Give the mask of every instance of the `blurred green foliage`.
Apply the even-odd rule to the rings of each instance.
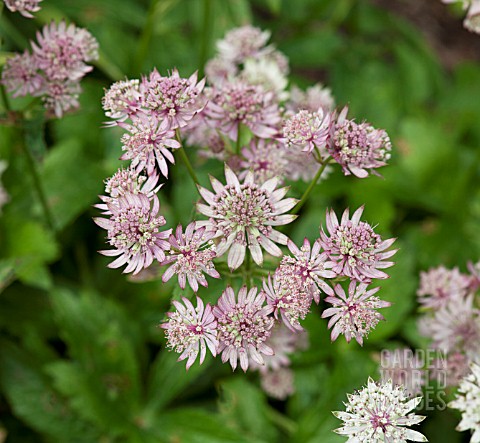
[[[480,63],[460,63],[448,73],[417,28],[366,0],[156,0],[44,1],[34,21],[4,11],[0,21],[3,54],[23,50],[37,29],[52,19],[65,18],[87,28],[100,41],[101,57],[96,69],[84,80],[80,112],[47,123],[45,133],[37,115],[30,113],[23,129],[6,124],[0,128],[0,157],[10,164],[2,179],[11,199],[0,219],[0,426],[7,434],[6,442],[272,442],[333,443],[345,440],[330,431],[340,425],[330,412],[341,408],[346,394],[358,388],[378,372],[373,354],[394,343],[417,345],[415,293],[419,271],[442,264],[464,268],[468,260],[477,261],[480,255],[480,196],[479,179],[480,127]],[[103,234],[91,221],[103,179],[116,171],[120,149],[118,131],[102,129],[101,96],[111,82],[128,76],[138,77],[155,66],[163,73],[176,66],[185,76],[202,67],[214,52],[214,42],[229,28],[250,22],[272,32],[272,42],[291,59],[292,81],[304,87],[320,80],[330,86],[339,106],[348,104],[353,114],[389,131],[394,147],[392,163],[381,171],[385,178],[347,179],[338,171],[319,185],[289,234],[296,241],[317,236],[327,206],[340,210],[365,204],[364,216],[383,236],[397,236],[400,249],[389,281],[382,282],[381,297],[394,303],[362,348],[341,339],[331,345],[327,327],[318,312],[312,312],[304,323],[310,334],[311,348],[294,357],[296,393],[286,403],[272,402],[261,392],[256,375],[233,374],[216,360],[193,366],[187,374],[174,354],[165,351],[163,334],[156,326],[163,319],[172,295],[179,297],[172,284],[128,282],[120,272],[106,269],[107,260],[96,253],[104,243]],[[170,226],[190,218],[196,191],[179,164],[165,190],[163,203]],[[422,428],[431,441],[461,442],[462,435],[453,431],[457,418],[452,411],[433,412]],[[51,212],[51,221],[46,220],[30,172],[24,144],[30,148]],[[222,285],[213,284],[202,296],[215,300]],[[197,172],[203,184],[212,165],[206,162]],[[292,191],[299,197],[306,185],[293,184]],[[13,100],[14,109],[24,108],[26,100]]]

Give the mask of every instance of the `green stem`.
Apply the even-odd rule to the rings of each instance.
[[[192,166],[184,149],[178,128],[176,130],[176,137],[178,142],[180,143],[181,147],[177,150],[188,171],[189,174],[196,185],[200,185],[197,177]],[[196,188],[198,192],[198,188],[196,187]]]
[[[204,74],[204,68],[207,60],[208,52],[210,45],[210,41],[212,25],[211,21],[212,15],[212,5],[211,0],[203,0],[203,19],[201,47],[200,48],[199,64],[200,70],[199,77],[202,78]]]
[[[0,94],[2,98],[3,105],[6,112],[9,113],[11,110],[11,108],[7,93],[6,92],[4,85],[0,83]]]
[[[317,183],[321,175],[325,169],[328,164],[331,157],[327,157],[322,163],[315,176],[302,196],[301,199],[293,209],[291,213],[296,215],[306,202],[310,194]]]
[[[50,229],[54,232],[56,232],[55,224],[54,223],[52,214],[50,210],[37,168],[36,162],[24,139],[20,144],[23,151],[27,160],[28,167],[33,180],[33,184],[35,188],[39,198],[43,211],[45,219]]]
[[[283,429],[286,433],[290,435],[295,433],[298,429],[297,424],[286,416],[274,409],[269,407],[265,410],[268,417],[272,423],[276,424],[279,428]]]
[[[235,151],[236,155],[240,155],[241,141],[242,124],[240,122],[238,125],[237,135],[236,146]]]
[[[248,246],[246,250],[245,263],[245,274],[244,281],[245,279],[245,284],[250,287],[252,286],[251,269],[251,254],[249,249]]]

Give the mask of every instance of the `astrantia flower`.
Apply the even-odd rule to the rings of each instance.
[[[81,92],[81,88],[79,83],[75,81],[59,81],[46,82],[41,91],[42,95],[42,100],[46,109],[52,113],[58,118],[62,118],[63,114],[71,110],[77,109],[79,106],[79,95]]]
[[[285,157],[288,163],[288,168],[286,168],[285,175],[287,179],[295,181],[301,180],[308,183],[312,181],[319,169],[322,165],[318,163],[316,159],[313,157],[312,153],[300,151],[296,152],[290,150],[286,150]],[[332,170],[332,166],[327,165],[320,177],[319,181],[326,179]]]
[[[33,55],[36,66],[44,71],[46,76],[47,80],[67,80],[74,81],[78,80],[93,68],[85,63],[91,61],[98,59],[98,44],[94,37],[87,31],[72,24],[68,25],[63,21],[57,24],[53,22],[44,27],[41,33],[37,31],[37,43],[32,43]]]
[[[319,83],[309,88],[304,92],[296,86],[291,87],[290,98],[286,105],[288,110],[295,113],[303,109],[311,112],[315,112],[320,108],[327,112],[332,111],[335,105],[335,102],[330,89],[323,86],[323,85]]]
[[[119,256],[107,266],[111,268],[117,268],[127,264],[124,273],[132,272],[136,274],[142,269],[151,265],[154,259],[162,262],[165,258],[165,250],[170,249],[170,244],[167,240],[171,234],[171,229],[162,232],[158,231],[166,222],[163,216],[158,215],[160,206],[157,196],[153,196],[153,204],[145,194],[134,194],[128,193],[106,204],[111,215],[110,219],[97,218],[93,219],[99,226],[108,231],[107,235],[108,243],[115,249],[100,251],[103,255],[112,257]]]
[[[326,278],[336,278],[336,273],[330,270],[334,266],[334,262],[327,261],[327,254],[321,251],[321,246],[318,240],[314,242],[313,247],[311,247],[310,242],[305,237],[302,247],[298,248],[293,241],[289,240],[287,245],[293,256],[284,255],[279,266],[275,272],[277,279],[290,279],[295,276],[300,277],[304,290],[308,292],[318,305],[320,298],[320,293],[324,292],[329,295],[334,295],[332,288],[323,280]]]
[[[260,379],[261,386],[265,393],[271,397],[280,400],[284,400],[295,392],[294,381],[294,372],[289,368],[284,367],[278,369],[261,372]]]
[[[334,211],[327,211],[326,224],[330,238],[322,229],[320,242],[330,259],[337,264],[331,269],[339,275],[343,275],[361,281],[367,282],[374,278],[381,279],[389,278],[387,274],[379,269],[391,267],[394,263],[390,261],[383,261],[394,255],[397,250],[384,251],[394,243],[394,238],[383,241],[368,223],[359,221],[364,209],[363,205],[356,210],[350,220],[348,208],[344,211],[340,224]]]
[[[333,307],[325,309],[322,314],[322,318],[326,318],[331,317],[328,324],[328,328],[332,328],[331,335],[331,341],[336,340],[340,334],[343,334],[349,343],[353,337],[361,345],[363,345],[363,339],[371,330],[375,328],[379,321],[385,319],[376,309],[388,307],[392,304],[382,300],[375,296],[379,289],[379,287],[367,291],[367,284],[361,283],[357,285],[357,281],[351,281],[348,291],[348,297],[340,284],[335,285],[335,296],[330,296],[325,298],[325,302],[332,304]]]
[[[328,147],[330,154],[342,167],[344,174],[348,175],[351,173],[360,178],[368,177],[368,170],[385,166],[390,157],[391,143],[387,133],[381,129],[377,129],[365,122],[359,124],[352,120],[345,119],[349,108],[344,108],[336,121],[334,133],[332,140]]]
[[[7,58],[2,73],[2,82],[5,86],[6,90],[11,93],[13,97],[24,96],[28,94],[33,95],[37,95],[41,89],[45,79],[40,75],[32,57],[26,50],[23,54],[15,54],[14,56]]]
[[[39,3],[43,0],[4,0],[5,5],[10,11],[14,12],[18,11],[22,15],[27,18],[33,18],[32,12],[36,12],[40,10],[40,6]]]
[[[443,266],[438,267],[430,269],[429,271],[420,273],[420,286],[417,292],[419,302],[426,307],[436,309],[446,305],[452,297],[465,296],[470,283],[470,277],[459,272],[458,268],[448,269]]]
[[[409,398],[402,386],[393,386],[392,382],[376,383],[369,377],[367,386],[355,393],[348,395],[348,403],[345,403],[346,412],[340,411],[332,412],[336,417],[344,422],[344,426],[335,430],[338,434],[348,437],[347,443],[380,443],[384,442],[399,443],[404,443],[408,441],[427,442],[426,437],[420,433],[407,428],[407,426],[416,425],[426,418],[410,412],[420,404],[423,397]]]
[[[434,359],[428,370],[432,380],[436,380],[440,386],[452,386],[457,387],[462,379],[470,372],[470,360],[463,352],[453,352]]]
[[[187,79],[181,77],[175,68],[169,77],[162,77],[155,68],[151,73],[148,78],[143,78],[141,85],[141,89],[144,99],[144,106],[160,120],[165,119],[168,123],[168,129],[182,128],[187,125],[194,115],[203,109],[205,102],[202,92],[205,84],[205,78],[197,83],[197,71]]]
[[[436,348],[444,352],[457,351],[463,351],[469,356],[476,356],[480,351],[480,311],[474,307],[473,302],[474,301],[473,294],[466,297],[454,297],[448,301],[449,302],[436,311],[434,317],[429,319],[423,332],[428,334],[433,340],[433,343]]]
[[[214,232],[216,237],[222,237],[217,249],[218,256],[222,255],[229,249],[228,265],[232,270],[237,268],[243,263],[247,246],[250,250],[253,259],[258,265],[262,265],[263,261],[262,246],[270,255],[279,256],[283,253],[274,242],[285,245],[288,241],[288,237],[272,228],[289,223],[295,219],[296,215],[282,215],[296,205],[297,200],[292,198],[283,199],[287,191],[287,187],[275,190],[278,182],[278,178],[273,178],[265,182],[260,186],[255,183],[253,173],[249,170],[242,185],[233,171],[225,164],[226,186],[222,184],[212,176],[210,180],[215,194],[202,187],[198,187],[200,193],[207,204],[198,203],[197,208],[200,213],[210,217],[209,221],[201,222]]]
[[[206,232],[205,227],[197,227],[195,222],[191,222],[186,228],[184,233],[181,225],[178,225],[175,235],[171,234],[169,240],[171,247],[168,257],[160,264],[164,265],[171,264],[163,275],[162,280],[164,282],[168,281],[174,274],[178,274],[178,281],[181,288],[184,289],[187,281],[194,292],[198,292],[199,284],[205,287],[208,286],[204,273],[214,278],[220,278],[220,274],[216,271],[212,260],[216,257],[215,245],[211,241],[212,234]]]
[[[183,135],[186,136],[186,145],[199,148],[198,154],[203,157],[210,158],[214,158],[222,161],[226,160],[225,149],[225,142],[220,134],[213,128],[207,124],[203,113],[199,113],[190,121],[188,126],[183,131]]]
[[[270,335],[275,320],[269,316],[272,310],[270,306],[264,306],[265,296],[261,291],[258,295],[256,286],[247,291],[246,285],[239,290],[237,302],[233,289],[229,287],[224,291],[213,309],[218,325],[218,337],[219,343],[218,352],[222,354],[222,363],[229,361],[232,369],[236,369],[238,359],[243,372],[248,369],[250,360],[262,365],[264,361],[261,355],[273,355],[273,350],[264,343]]]
[[[288,98],[288,92],[285,91],[288,81],[286,76],[274,60],[266,58],[247,59],[245,62],[244,68],[240,76],[240,78],[249,84],[262,86],[265,91],[273,92],[278,100],[282,101]]]
[[[262,87],[258,86],[250,85],[240,81],[232,81],[224,83],[208,93],[209,101],[205,110],[205,114],[208,118],[209,124],[228,136],[231,140],[236,141],[238,136],[239,126],[243,124],[249,128],[254,135],[261,138],[271,138],[277,134],[276,126],[280,119],[278,105],[272,92],[265,92]]]
[[[159,121],[156,117],[140,115],[134,119],[133,124],[121,122],[117,124],[126,129],[129,133],[122,136],[122,149],[126,152],[119,158],[122,160],[132,160],[132,167],[138,171],[145,170],[149,176],[155,171],[155,166],[158,165],[160,171],[164,177],[168,177],[168,165],[167,160],[171,163],[175,163],[174,156],[169,149],[177,149],[181,147],[180,143],[174,139],[175,135],[174,131],[169,129],[169,122],[166,120]]]
[[[270,32],[259,29],[250,25],[247,25],[242,27],[236,28],[229,31],[222,40],[217,41],[216,46],[221,58],[236,63],[241,63],[248,57],[256,58],[261,55],[271,50],[271,48],[265,48],[265,46],[270,37]]]
[[[209,84],[213,85],[217,85],[229,79],[234,77],[238,71],[237,66],[232,62],[218,57],[209,60],[206,64],[205,69],[205,73],[208,80]]]
[[[451,408],[457,409],[462,412],[462,419],[456,428],[457,431],[471,430],[473,432],[469,443],[480,443],[480,366],[474,363],[470,366],[471,373],[462,380],[455,400],[452,401],[447,405]]]
[[[277,176],[281,179],[287,169],[288,162],[285,157],[285,151],[279,143],[256,138],[251,141],[249,146],[242,149],[242,154],[244,158],[241,163],[242,172],[240,173],[239,178],[244,179],[250,169],[254,174],[254,181],[262,183],[272,178]]]
[[[272,308],[276,319],[280,317],[285,325],[293,332],[300,331],[304,331],[299,321],[304,319],[309,312],[312,301],[312,295],[304,289],[301,277],[297,275],[293,275],[288,278],[280,278],[275,275],[268,276],[268,280],[263,279],[263,290],[267,298],[267,302]]]
[[[207,347],[215,358],[218,342],[216,337],[217,333],[217,324],[210,305],[205,305],[198,296],[196,309],[187,298],[183,297],[184,306],[178,301],[172,301],[177,311],[166,313],[169,318],[167,322],[160,325],[165,331],[167,339],[167,346],[176,352],[181,354],[177,361],[187,359],[186,368],[188,370],[196,360],[200,351],[200,364],[202,364],[206,355]]]
[[[109,89],[105,91],[105,95],[102,99],[102,105],[106,115],[108,117],[122,121],[138,112],[141,106],[142,96],[140,92],[140,83],[138,79],[134,79],[132,80],[119,81],[112,84]]]
[[[310,112],[306,110],[301,110],[286,121],[283,126],[283,135],[285,139],[286,148],[302,150],[304,152],[311,152],[316,148],[322,151],[325,147],[330,136],[332,121],[330,113],[321,108],[314,112]]]

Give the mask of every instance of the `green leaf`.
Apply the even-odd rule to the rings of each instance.
[[[219,388],[220,390],[220,402],[219,406],[220,412],[224,420],[234,429],[240,434],[252,441],[264,442],[277,441],[278,436],[278,432],[269,419],[269,406],[266,400],[265,394],[256,387],[251,384],[244,378],[232,378],[221,383]]]
[[[97,163],[89,161],[83,153],[81,144],[74,139],[67,139],[52,149],[46,158],[41,173],[41,177],[43,181],[48,203],[53,214],[56,226],[61,229],[71,222],[84,210],[97,200],[97,196],[102,190],[104,174],[103,170]]]
[[[67,442],[86,442],[98,441],[99,435],[95,428],[78,418],[69,407],[68,402],[51,387],[47,379],[40,370],[38,362],[32,359],[30,355],[9,342],[3,341],[0,344],[0,381],[3,392],[11,405],[15,414],[23,420],[30,426],[40,432],[50,436],[60,443]]]

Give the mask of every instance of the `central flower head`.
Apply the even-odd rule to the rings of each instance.
[[[226,185],[222,185],[219,181],[211,176],[211,181],[215,194],[199,186],[200,193],[208,205],[201,203],[196,204],[198,211],[211,218],[207,221],[199,222],[217,237],[222,237],[217,249],[218,256],[223,255],[229,248],[228,264],[231,269],[236,269],[243,263],[247,245],[251,253],[253,260],[260,266],[263,262],[262,247],[269,253],[275,256],[281,256],[281,249],[274,243],[287,244],[289,238],[271,227],[286,224],[296,219],[296,215],[281,215],[288,211],[296,204],[297,200],[292,198],[283,199],[288,188],[275,189],[278,182],[277,178],[270,179],[261,185],[255,184],[253,172],[249,171],[242,185],[233,171],[225,164]]]

